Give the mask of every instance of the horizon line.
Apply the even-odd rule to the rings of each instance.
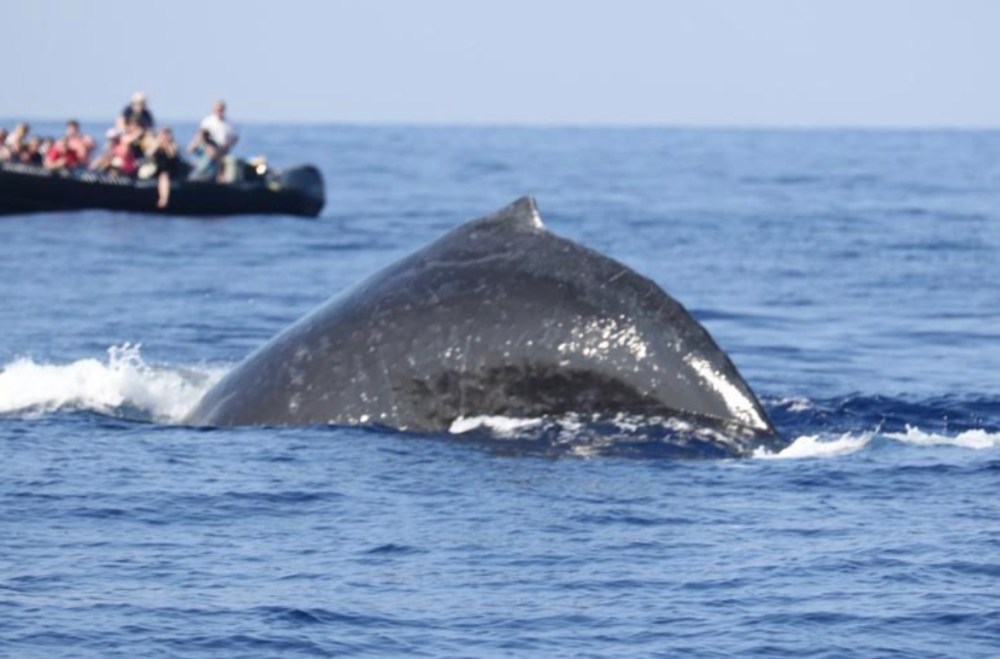
[[[663,129],[670,130],[799,131],[853,131],[864,132],[871,131],[982,132],[1000,130],[1000,123],[995,124],[875,123],[777,123],[763,122],[759,123],[673,122],[599,122],[581,121],[559,122],[552,121],[446,120],[384,120],[368,121],[345,119],[276,119],[250,118],[231,121],[237,125],[326,127],[389,128],[478,128],[513,129],[573,129],[622,130]],[[0,126],[21,121],[52,123],[75,119],[88,125],[107,121],[110,126],[115,119],[85,117],[81,115],[45,116],[22,116],[0,116]],[[168,118],[157,120],[160,125],[183,124],[197,124],[201,119]]]

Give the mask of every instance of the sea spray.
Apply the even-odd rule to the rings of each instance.
[[[178,423],[208,388],[224,374],[225,368],[200,366],[196,367],[180,367],[147,364],[141,357],[140,344],[127,343],[108,348],[106,361],[90,358],[79,359],[68,364],[39,363],[28,357],[21,357],[5,365],[0,372],[0,414],[41,414],[64,411],[93,411],[101,414],[167,423]]]

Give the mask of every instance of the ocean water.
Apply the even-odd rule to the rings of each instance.
[[[1000,649],[1000,132],[820,131],[304,126],[243,126],[243,154],[266,153],[276,165],[315,162],[327,178],[328,206],[316,222],[279,216],[199,220],[99,212],[0,217],[0,657],[608,656],[997,657]],[[676,459],[658,423],[626,418],[606,432],[576,419],[465,419],[440,436],[415,436],[375,427],[195,430],[178,423],[203,392],[246,354],[328,297],[467,220],[490,212],[524,194],[535,195],[548,228],[622,261],[661,284],[707,327],[763,401],[789,448],[744,459]]]

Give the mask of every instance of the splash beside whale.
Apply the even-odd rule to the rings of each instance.
[[[616,261],[545,230],[533,199],[524,197],[492,215],[463,224],[432,243],[328,301],[254,352],[209,390],[185,421],[192,425],[221,426],[250,425],[373,424],[420,432],[446,431],[456,419],[487,415],[531,418],[569,414],[666,416],[717,429],[734,439],[729,452],[742,455],[761,445],[771,447],[780,442],[758,399],[705,329],[657,285]]]

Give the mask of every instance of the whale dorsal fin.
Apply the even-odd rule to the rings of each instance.
[[[483,218],[476,223],[481,229],[485,225],[495,228],[502,228],[508,230],[542,230],[546,229],[541,219],[536,202],[531,196],[522,196],[507,206]]]

